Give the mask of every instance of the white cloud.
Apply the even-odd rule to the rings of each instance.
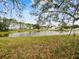
[[[33,16],[30,14],[30,10],[28,9],[26,10],[24,10],[23,15],[23,21],[27,23],[36,23],[35,18],[35,16]]]

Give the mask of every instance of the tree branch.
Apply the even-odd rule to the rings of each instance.
[[[50,11],[48,12],[53,12],[64,13],[70,16],[75,19],[75,17],[71,14],[67,12],[61,11]]]
[[[79,20],[79,17],[75,19],[76,21]]]

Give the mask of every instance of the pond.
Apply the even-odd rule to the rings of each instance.
[[[52,31],[42,31],[40,32],[21,32],[13,33],[2,35],[0,35],[0,37],[13,37],[26,36],[42,36],[55,35],[63,35],[71,33],[69,32],[64,32]],[[75,31],[75,33],[79,33],[79,31]],[[73,33],[72,31],[71,35]]]

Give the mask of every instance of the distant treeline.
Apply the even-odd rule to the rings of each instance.
[[[73,28],[71,27],[75,28],[79,28],[79,25],[74,25],[72,26],[63,26],[63,28],[68,29]]]
[[[0,31],[3,31],[15,29],[28,29],[32,27],[32,24],[22,22],[18,22],[16,19],[10,18],[4,18],[0,17]]]

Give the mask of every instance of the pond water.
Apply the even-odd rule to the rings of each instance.
[[[42,31],[40,32],[20,32],[7,34],[4,35],[0,35],[0,37],[13,37],[26,36],[42,36],[55,35],[63,35],[71,33],[69,32],[63,32],[51,31]],[[79,33],[79,31],[77,31],[74,33]],[[73,33],[72,31],[71,35]]]
[[[55,35],[62,35],[69,34],[69,32],[62,32],[50,31],[43,31],[39,32],[20,32],[16,33],[8,34],[8,37],[12,37],[25,36],[42,36]]]

